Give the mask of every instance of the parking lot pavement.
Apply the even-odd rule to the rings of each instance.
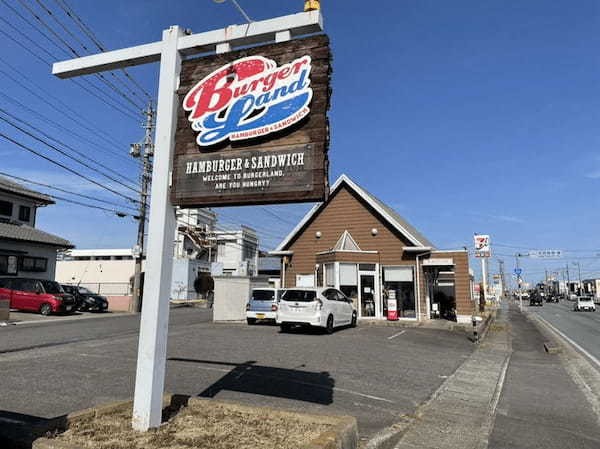
[[[386,427],[399,421],[403,415],[413,413],[472,352],[472,346],[463,333],[422,329],[408,329],[393,338],[399,329],[362,327],[341,330],[331,335],[309,332],[280,333],[278,327],[266,325],[257,326],[214,324],[207,322],[206,310],[172,310],[168,353],[166,390],[175,393],[217,398],[250,404],[272,406],[302,411],[357,416],[361,438],[367,439]],[[111,401],[132,398],[138,338],[130,330],[122,328],[112,336],[106,331],[101,338],[78,342],[72,337],[63,344],[0,353],[0,368],[4,379],[0,386],[0,411],[44,417],[51,417]],[[71,323],[57,323],[52,331],[59,333]],[[107,327],[114,321],[136,323],[127,319],[115,320],[100,321]],[[37,325],[26,328],[34,333]]]
[[[104,312],[100,313],[84,312],[77,312],[70,314],[52,314],[48,316],[41,315],[41,313],[24,311],[10,311],[10,323],[19,325],[23,324],[42,323],[61,321],[79,320],[81,319],[107,317],[118,315],[131,314],[127,312]]]

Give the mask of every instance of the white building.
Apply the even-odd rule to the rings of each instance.
[[[243,225],[240,230],[230,231],[216,230],[217,214],[209,209],[177,209],[177,228],[174,238],[174,253],[171,298],[176,299],[194,299],[198,297],[195,287],[196,280],[201,272],[235,276],[255,276],[258,272],[258,237],[255,231]],[[74,250],[67,253],[57,262],[57,281],[65,283],[78,283],[100,293],[108,295],[131,295],[131,280],[134,275],[135,263],[132,249],[90,249],[88,250]]]
[[[259,241],[256,232],[251,228],[242,225],[240,230],[232,231],[214,231],[214,239],[217,244],[217,263],[213,268],[213,274],[218,275],[243,276],[258,276],[258,251]]]
[[[36,228],[37,208],[55,204],[51,197],[26,188],[4,177],[0,177],[0,277],[15,276],[54,280],[57,251],[74,247],[69,241],[40,230]]]
[[[101,294],[110,295],[131,295],[131,281],[135,268],[135,262],[132,249],[87,249],[85,250],[71,250],[60,256],[56,266],[56,280],[61,283],[79,284]],[[143,260],[142,269],[145,265]]]

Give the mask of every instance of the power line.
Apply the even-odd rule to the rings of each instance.
[[[123,218],[128,216],[138,220],[139,217],[134,215],[123,212],[118,210],[110,209],[104,207],[86,204],[81,202],[54,195],[47,195],[54,199],[67,202],[81,206],[93,209],[101,210],[113,213],[118,216]]]
[[[71,82],[90,94],[116,111],[138,122],[138,117],[124,109],[124,106],[116,105],[110,102],[114,100],[96,86],[91,83],[88,79],[82,78],[82,81],[87,83],[90,86],[100,91],[107,98],[103,98],[97,94],[91,91],[89,87],[83,86],[81,82],[70,78]],[[12,36],[0,28],[0,33],[16,44],[37,59],[49,67],[52,68],[52,62],[46,59],[33,51],[27,46],[17,40]],[[34,45],[40,47],[37,43],[19,30],[19,34]],[[55,59],[58,60],[54,55],[50,55]],[[48,54],[47,50],[43,50]]]
[[[27,122],[8,112],[0,107],[0,112],[29,127],[36,131],[48,139],[49,139],[77,154],[82,157],[111,172],[125,180],[127,182],[131,182],[129,178],[112,169],[92,158],[55,138],[47,134],[43,131]],[[109,177],[108,179],[110,179],[131,190],[137,193],[137,190]],[[3,119],[0,117],[1,120],[5,120]]]
[[[120,145],[117,141],[112,139],[107,133],[104,137],[102,129],[96,130],[77,118],[78,113],[60,99],[41,87],[28,77],[21,71],[17,69],[0,56],[0,62],[19,75],[21,79],[24,79],[41,94],[35,97],[46,104],[57,112],[63,115],[110,145]],[[0,73],[31,94],[31,89],[19,79],[14,77],[10,73],[0,69]],[[111,153],[123,159],[133,163],[133,160],[117,152],[106,149],[106,151]],[[59,103],[64,109],[58,108],[54,102]],[[53,102],[48,101],[45,97],[51,98]],[[90,140],[86,140],[90,143],[95,143]],[[68,114],[65,109],[70,112]]]
[[[45,28],[74,55],[78,57],[82,56],[58,33],[38,15],[22,0],[18,0],[21,5],[30,12],[39,23]],[[108,81],[106,79],[102,74],[95,74],[95,76],[101,80],[105,84],[119,95],[129,102],[135,107],[139,108],[139,105],[137,105],[125,94]],[[53,15],[51,11],[43,6],[40,1],[36,0],[39,4],[53,20],[60,24],[58,20]]]
[[[92,31],[66,2],[65,0],[54,0],[69,18],[70,17],[74,22],[82,31],[96,46],[101,52],[107,52],[106,48],[95,35]],[[150,101],[154,99],[125,69],[120,69],[127,79],[139,89]]]
[[[116,203],[95,197],[90,196],[73,192],[68,190],[31,180],[0,171],[0,175],[10,178],[16,179],[23,182],[47,188],[52,189],[65,193],[87,199],[103,203],[133,210],[137,212],[137,209],[133,207]]]
[[[96,171],[95,168],[55,146],[42,139],[30,132],[15,124],[11,121],[7,119],[0,117],[0,121],[1,120],[23,133],[66,157],[91,170]],[[136,193],[139,193],[139,191],[127,185],[115,178],[104,173],[98,173],[104,177]],[[133,201],[138,201],[132,199],[128,197],[127,198]]]
[[[131,198],[123,194],[92,179],[69,167],[29,147],[2,133],[0,133],[0,137],[27,151],[32,153],[46,160],[51,163],[60,167],[71,173],[84,179],[89,182],[128,200],[128,201],[137,202],[137,200]]]
[[[17,105],[30,114],[39,118],[48,124],[52,125],[55,129],[59,129],[66,132],[73,137],[83,142],[87,142],[87,144],[97,145],[96,143],[88,139],[74,131],[64,126],[44,115],[28,107],[17,100],[1,92],[0,91],[0,96],[4,98],[10,102]]]

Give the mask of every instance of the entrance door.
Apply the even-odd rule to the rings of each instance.
[[[376,317],[375,300],[375,276],[372,274],[360,274],[360,297],[361,317]]]

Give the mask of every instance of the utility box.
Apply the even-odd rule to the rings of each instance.
[[[0,321],[7,321],[9,320],[10,308],[10,301],[8,300],[0,300]]]
[[[213,315],[213,322],[240,322],[246,320],[246,306],[250,297],[250,293],[253,288],[269,287],[268,277],[220,276],[214,276],[214,292]]]

